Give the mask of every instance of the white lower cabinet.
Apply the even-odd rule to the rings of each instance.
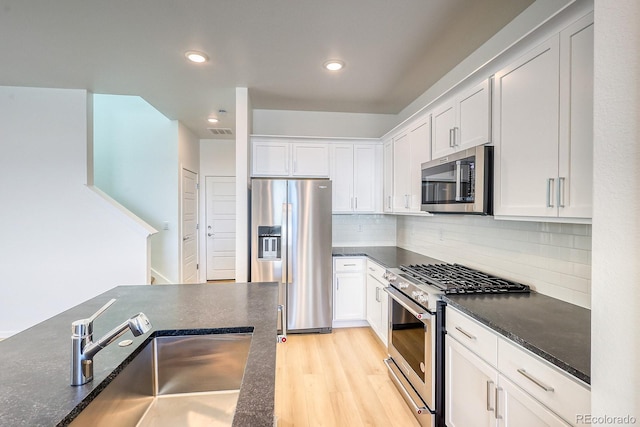
[[[557,415],[503,376],[500,374],[497,400],[498,426],[511,427],[539,427],[543,426],[558,427],[565,427],[571,425],[564,421]]]
[[[334,257],[333,300],[333,327],[366,326],[365,313],[365,277],[364,268],[366,259],[362,257],[355,258],[347,257]]]
[[[388,295],[384,291],[386,280],[382,277],[385,272],[385,268],[370,260],[367,260],[366,277],[366,320],[386,347],[388,343],[388,325],[389,321],[388,308]]]
[[[495,426],[495,391],[498,380],[497,370],[454,339],[447,336],[445,340],[445,422],[448,427],[472,427]]]
[[[448,306],[446,319],[445,358],[445,420],[448,427],[488,426],[501,427],[577,426],[577,415],[590,413],[590,390],[586,385],[514,343],[501,337],[474,320]]]

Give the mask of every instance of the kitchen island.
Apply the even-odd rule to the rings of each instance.
[[[252,332],[250,348],[233,422],[234,426],[273,426],[277,323],[278,283],[234,283],[230,284],[211,284],[119,286],[0,342],[0,426],[39,426],[68,425],[76,414],[90,403],[95,397],[135,355],[135,351],[157,334],[176,333],[182,334]],[[127,332],[121,339],[133,339],[133,345],[121,347],[114,343],[101,350],[94,358],[94,380],[82,386],[70,386],[71,325],[73,321],[89,317],[113,297],[118,300],[94,322],[94,339],[98,339],[110,330],[138,312],[145,313],[154,327],[147,333],[136,338]]]

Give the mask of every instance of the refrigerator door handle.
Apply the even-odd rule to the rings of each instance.
[[[277,340],[278,343],[285,343],[287,340],[287,329],[286,314],[286,310],[284,305],[278,305],[278,313],[280,317],[281,325],[281,329],[278,333]]]
[[[285,236],[287,245],[286,255],[284,260],[286,268],[287,276],[286,283],[290,284],[293,280],[293,263],[291,258],[292,256],[292,247],[293,243],[291,230],[293,229],[292,224],[292,204],[287,202],[286,207],[286,227],[284,231]],[[288,289],[287,292],[288,295]]]

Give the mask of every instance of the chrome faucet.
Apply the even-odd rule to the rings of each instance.
[[[114,303],[117,299],[113,299],[108,302],[89,318],[77,320],[72,323],[71,386],[83,385],[93,379],[93,357],[101,350],[114,341],[130,329],[135,337],[150,331],[152,325],[144,313],[140,313],[132,317],[109,332],[104,336],[95,342],[93,340],[93,321]]]

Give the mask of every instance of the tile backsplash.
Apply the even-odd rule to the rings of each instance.
[[[428,217],[397,216],[396,245],[403,248],[449,262],[462,264],[529,285],[538,292],[590,309],[591,291],[591,225],[550,223],[496,220],[490,217],[436,215]]]
[[[396,217],[391,215],[333,215],[332,236],[332,240],[333,246],[396,246]]]

